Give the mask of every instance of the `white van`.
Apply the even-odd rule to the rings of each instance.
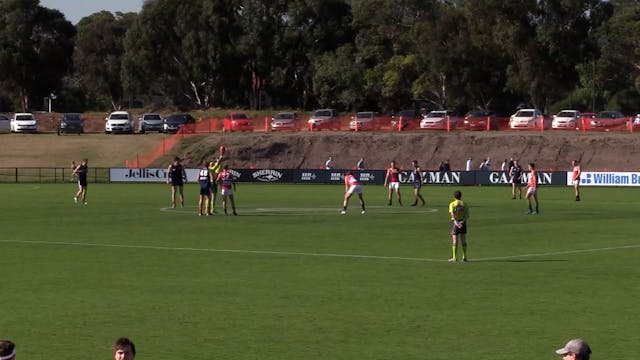
[[[4,114],[0,114],[0,133],[9,133],[10,131],[10,117]]]
[[[37,126],[37,121],[33,114],[29,113],[15,113],[10,120],[10,128],[11,132],[34,132],[34,133],[38,131]]]
[[[132,134],[134,131],[134,120],[130,113],[126,111],[115,111],[110,114],[105,120],[105,134],[116,133],[127,133]]]

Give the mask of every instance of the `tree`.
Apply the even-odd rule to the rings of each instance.
[[[124,53],[124,40],[127,32],[137,17],[136,13],[118,13],[114,16],[111,12],[103,11],[81,19],[77,26],[76,46],[73,58],[76,76],[80,79],[82,85],[92,97],[104,98],[109,100],[113,109],[120,109],[124,92],[121,79],[122,58]]]
[[[363,89],[366,97],[367,107],[372,108],[379,108],[386,111],[400,108],[407,105],[414,97],[412,93],[412,83],[419,76],[415,53],[416,46],[411,37],[411,29],[427,14],[433,11],[434,5],[433,1],[397,0],[356,0],[352,2],[353,16],[353,27],[356,34],[355,41],[357,62],[364,64],[365,69]]]
[[[0,83],[2,87],[8,89],[9,94],[24,112],[30,109],[29,99],[47,96],[58,89],[62,78],[72,65],[74,26],[66,20],[61,12],[41,7],[38,0],[5,0],[0,3],[0,60]]]
[[[363,69],[362,65],[354,64],[354,50],[351,44],[340,47],[334,54],[328,52],[314,60],[314,93],[317,96],[319,104],[324,107],[337,107],[341,109],[355,110],[364,103],[364,97],[361,90]]]
[[[242,67],[237,54],[238,30],[234,15],[238,10],[236,0],[192,0],[179,2],[168,0],[154,0],[145,2],[143,9],[127,37],[125,44],[126,52],[123,68],[123,79],[126,89],[133,91],[153,91],[171,98],[175,104],[202,107],[207,107],[216,102],[224,105],[229,98],[239,98],[238,77]]]
[[[579,67],[584,85],[592,84],[597,97],[604,97],[603,106],[627,112],[637,111],[640,98],[640,4],[634,4],[618,4],[611,18],[605,23],[594,31],[594,37],[598,47],[599,56],[590,62],[585,62]]]

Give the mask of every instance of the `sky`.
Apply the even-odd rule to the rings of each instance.
[[[81,18],[100,11],[105,10],[113,12],[138,12],[142,9],[143,0],[40,0],[40,5],[44,7],[60,10],[71,23],[77,24]]]

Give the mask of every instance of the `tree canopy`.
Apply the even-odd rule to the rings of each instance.
[[[278,108],[310,109],[321,105],[350,111],[371,110],[391,112],[410,107],[464,111],[477,108],[509,114],[521,103],[550,113],[566,107],[594,110],[609,108],[630,113],[640,111],[640,4],[635,1],[571,0],[286,0],[146,0],[139,14],[99,12],[82,19],[74,28],[60,12],[41,7],[38,0],[5,0],[0,3],[0,74],[0,107],[28,108],[33,106],[27,100],[55,92],[74,96],[64,88],[77,85],[91,101],[68,101],[76,107],[120,107],[134,99],[146,107],[159,103],[187,109],[215,107]]]

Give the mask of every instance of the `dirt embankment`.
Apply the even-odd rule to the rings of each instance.
[[[638,171],[640,167],[640,134],[618,133],[579,133],[569,132],[521,133],[508,132],[448,133],[425,132],[395,133],[300,132],[296,133],[242,133],[202,135],[186,139],[174,153],[187,156],[187,165],[196,166],[203,159],[208,159],[217,154],[218,147],[223,143],[227,149],[227,161],[232,167],[277,168],[322,168],[328,157],[332,155],[337,168],[353,168],[360,157],[364,157],[367,168],[384,169],[392,159],[405,168],[415,159],[425,168],[436,169],[442,160],[449,160],[453,169],[463,169],[467,158],[472,157],[475,169],[484,158],[491,157],[493,169],[499,169],[503,159],[512,157],[524,163],[534,162],[539,169],[568,169],[572,159],[581,160],[584,170],[601,170]],[[156,166],[164,165],[169,162],[170,156],[157,160]]]

